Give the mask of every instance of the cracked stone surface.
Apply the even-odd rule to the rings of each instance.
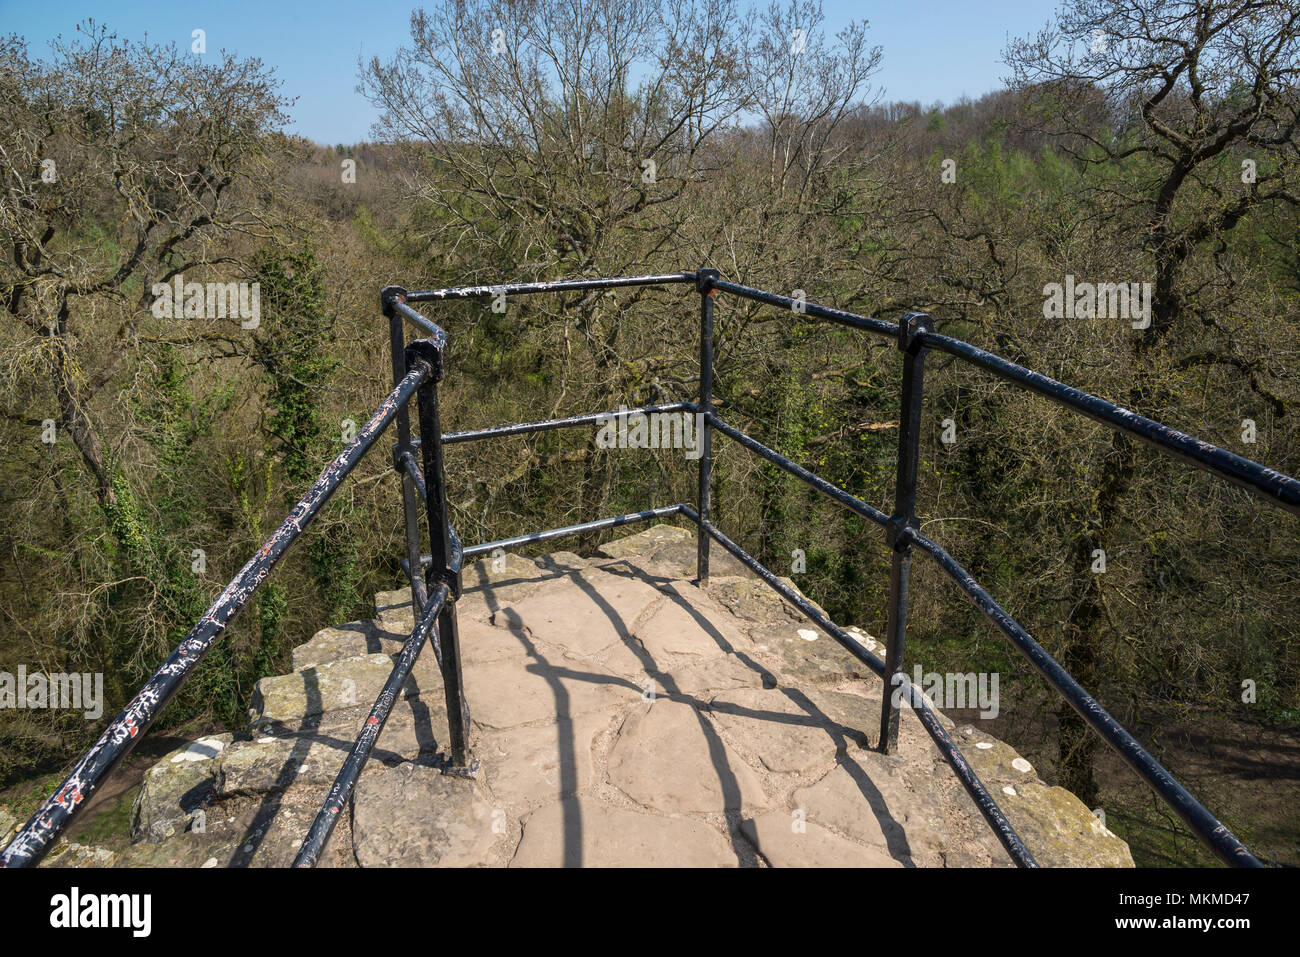
[[[758,775],[723,739],[707,715],[690,704],[658,697],[652,704],[636,710],[624,721],[608,760],[609,782],[642,807],[670,814],[748,811],[764,808],[769,803]]]
[[[593,738],[607,720],[605,716],[598,714],[558,720],[554,723],[484,734],[477,749],[485,767],[486,782],[497,803],[510,819],[516,819],[539,806],[590,788],[594,775],[592,752]]]
[[[664,816],[617,808],[590,797],[574,797],[539,809],[526,819],[520,844],[510,866],[517,867],[601,866],[606,867],[715,867],[734,866],[738,858],[727,840],[717,830],[696,819]]]
[[[131,836],[133,841],[160,842],[185,829],[194,812],[206,802],[215,785],[218,764],[215,760],[233,740],[233,735],[225,734],[200,740],[177,750],[152,767],[144,776],[131,812]]]
[[[706,589],[694,585],[695,530],[660,525],[604,545],[589,559],[563,551],[533,559],[506,552],[468,566],[457,610],[477,776],[446,774],[448,733],[443,682],[431,649],[426,647],[344,809],[319,866],[895,867],[1012,865],[912,711],[901,712],[899,754],[875,752],[882,686],[870,670],[717,547]],[[62,848],[56,866],[285,866],[292,861],[414,622],[409,590],[376,594],[375,619],[324,629],[292,651],[292,673],[257,682],[246,733],[208,738],[167,755],[147,774],[133,813],[133,845],[117,856],[79,845]],[[953,734],[1040,863],[1050,866],[1133,866],[1127,848],[1068,791],[1048,787],[1012,748],[969,726]],[[867,650],[884,652],[872,636],[850,628]]]
[[[540,643],[558,648],[567,653],[582,656],[595,655],[628,638],[636,621],[644,610],[662,599],[661,593],[644,581],[595,571],[589,571],[565,577],[503,609],[493,616],[493,623],[508,628],[525,631]]]
[[[772,867],[902,867],[885,850],[874,846],[865,846],[843,838],[816,824],[803,821],[788,813],[773,811],[742,822],[740,829]]]
[[[377,653],[353,656],[313,665],[288,675],[263,678],[256,683],[249,712],[251,722],[255,727],[275,723],[286,724],[326,712],[357,706],[366,701],[373,701],[389,677],[394,663],[389,656]],[[419,687],[413,675],[403,688],[403,696],[419,694]]]
[[[806,698],[786,693],[785,689],[773,690],[737,690],[714,697],[710,704],[710,718],[734,741],[772,772],[805,774],[831,766],[850,741],[865,743],[865,736],[859,731],[841,726],[815,708],[810,708]]]
[[[679,587],[671,590],[650,609],[647,616],[634,625],[633,633],[647,654],[657,660],[681,656],[700,658],[722,656],[741,642],[736,629],[718,613],[709,614],[708,606],[699,590],[691,586]]]
[[[444,774],[434,768],[408,762],[378,773],[365,775],[359,783],[353,798],[353,844],[357,862],[364,867],[424,867],[435,866],[466,867],[490,863],[491,850],[505,830],[494,828],[492,803],[474,780]]]
[[[924,788],[914,789],[909,786],[898,761],[874,752],[856,752],[838,764],[817,782],[794,792],[790,802],[792,809],[803,811],[807,819],[855,842],[885,851],[895,860],[921,866],[939,866],[939,852],[946,843],[946,828],[944,814],[934,793]]]
[[[516,660],[465,666],[467,695],[473,719],[483,728],[504,729],[542,722],[551,723],[578,715],[617,708],[620,703],[638,700],[641,692],[625,680],[591,671],[580,663],[570,662],[558,652],[541,660],[527,656]]]
[[[656,525],[637,533],[606,543],[598,548],[600,555],[617,560],[612,567],[628,573],[640,573],[652,578],[677,579],[688,581],[696,578],[697,536],[695,531],[664,525]],[[710,575],[714,577],[731,576],[747,577],[757,581],[749,570],[721,547],[714,545],[710,551]]]

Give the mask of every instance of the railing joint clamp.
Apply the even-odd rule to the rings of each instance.
[[[391,318],[394,311],[394,302],[400,301],[405,305],[407,290],[399,285],[385,286],[380,292],[380,300],[382,312],[385,317]]]
[[[403,443],[399,442],[394,444],[392,448],[392,461],[394,469],[400,475],[405,474],[408,470],[406,465],[402,460],[408,454],[414,457],[414,447],[409,443]]]
[[[716,293],[714,285],[720,277],[720,273],[718,269],[714,268],[702,268],[696,271],[696,277],[697,291],[703,294],[707,294],[712,295]]]
[[[922,312],[911,312],[904,315],[899,322],[897,343],[900,350],[910,355],[916,355],[926,348],[919,334],[925,332],[933,332],[935,328],[932,317]]]
[[[910,552],[912,548],[919,529],[919,519],[914,516],[906,519],[901,516],[896,515],[889,518],[884,527],[887,546],[892,550],[898,552]]]
[[[430,564],[429,569],[426,573],[426,586],[431,593],[440,585],[445,584],[448,588],[447,604],[453,604],[462,596],[463,590],[461,573],[450,568],[439,569]]]
[[[431,367],[431,381],[436,384],[442,380],[444,369],[444,357],[443,348],[432,339],[416,339],[406,345],[404,356],[407,368],[412,368],[417,361],[424,361]]]

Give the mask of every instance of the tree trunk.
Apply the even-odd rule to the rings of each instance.
[[[1096,520],[1093,527],[1085,529],[1075,538],[1072,562],[1074,573],[1070,597],[1071,612],[1064,625],[1065,646],[1060,659],[1062,666],[1091,694],[1097,695],[1102,643],[1106,637],[1107,619],[1102,589],[1105,574],[1093,571],[1097,549],[1105,550],[1121,513],[1121,500],[1136,472],[1138,459],[1133,442],[1123,433],[1113,432],[1110,452],[1105,456],[1096,503]],[[1068,703],[1062,702],[1058,710],[1058,766],[1061,786],[1075,793],[1086,805],[1094,806],[1098,795],[1094,767],[1098,738]],[[1127,397],[1132,407],[1137,407],[1145,390],[1139,386]]]

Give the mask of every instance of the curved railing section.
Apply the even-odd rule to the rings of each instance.
[[[348,756],[318,820],[310,832],[298,862],[313,862],[329,833],[337,813],[374,744],[391,707],[393,680],[399,690],[427,638],[432,635],[447,690],[452,770],[473,767],[467,741],[468,711],[464,706],[453,602],[459,596],[463,549],[447,518],[436,388],[443,374],[446,337],[442,330],[421,316],[416,323],[428,336],[405,344],[401,323],[403,314],[387,289],[382,303],[393,324],[395,388],[337,457],[330,462],[308,492],[234,578],[167,659],[75,765],[58,789],[41,805],[0,855],[0,867],[23,867],[37,864],[146,731],[347,477],[388,428],[396,423],[399,439],[394,449],[394,465],[402,476],[409,555],[420,556],[422,539],[416,518],[418,497],[425,503],[432,559],[425,563],[426,575],[410,577],[419,624],[405,645],[357,743]],[[413,456],[418,443],[410,433],[408,406],[415,399],[422,429],[432,439],[423,444],[424,468],[422,473]]]
[[[151,678],[0,855],[0,866],[35,865],[141,736],[345,478],[391,424],[396,431],[391,461],[401,478],[406,554],[400,563],[411,584],[416,622],[294,861],[296,867],[315,866],[422,649],[431,644],[443,676],[449,727],[445,772],[474,775],[479,765],[470,748],[470,718],[465,699],[456,616],[463,562],[500,548],[512,548],[654,520],[680,516],[697,526],[697,581],[707,588],[711,541],[720,545],[885,681],[880,720],[880,749],[888,753],[897,749],[899,715],[891,689],[897,687],[1010,856],[1020,867],[1038,866],[1029,850],[947,732],[931,701],[909,682],[904,666],[911,555],[916,548],[936,563],[1007,640],[1221,860],[1234,866],[1261,866],[1261,862],[1179,783],[939,545],[921,534],[915,511],[925,356],[932,350],[944,352],[1254,493],[1268,503],[1300,515],[1300,481],[938,332],[928,314],[912,313],[893,323],[724,281],[713,268],[693,272],[478,286],[409,292],[393,285],[381,291],[381,307],[389,321],[394,390]],[[437,387],[443,376],[448,336],[410,304],[677,284],[694,284],[700,303],[700,393],[696,400],[442,434]],[[902,356],[901,410],[893,513],[887,515],[718,418],[713,409],[713,306],[719,292],[791,310],[853,329],[894,339]],[[451,526],[446,498],[443,446],[608,422],[614,416],[691,411],[702,415],[697,503],[666,506],[464,547]],[[712,437],[715,430],[880,528],[892,558],[883,661],[727,536],[711,520]],[[426,336],[406,342],[405,321],[419,328]],[[412,433],[408,404],[417,403],[418,435]],[[421,507],[430,551],[422,550]]]

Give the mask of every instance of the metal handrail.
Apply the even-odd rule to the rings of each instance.
[[[38,863],[111,773],[128,754],[290,548],[414,394],[425,385],[433,370],[425,363],[403,374],[390,394],[342,452],[327,467],[278,528],[240,570],[167,659],[71,770],[57,790],[41,805],[0,855],[0,867],[32,866]]]
[[[915,508],[925,353],[939,349],[1114,429],[1126,432],[1174,457],[1226,479],[1289,511],[1300,512],[1300,481],[936,331],[928,314],[910,313],[894,323],[721,280],[716,270],[702,269],[690,274],[449,288],[407,295],[408,301],[441,301],[694,281],[700,296],[700,401],[643,407],[626,413],[689,410],[703,414],[697,510],[682,504],[467,547],[466,557],[678,513],[698,526],[697,575],[701,585],[707,585],[710,540],[716,540],[792,604],[886,680],[886,688],[899,687],[1009,853],[1021,866],[1034,866],[1034,860],[933,714],[925,697],[912,687],[903,668],[911,553],[916,547],[936,562],[1046,680],[1178,815],[1223,862],[1237,866],[1261,866],[1261,862],[1193,797],[937,544],[920,534]],[[896,340],[904,363],[894,512],[887,515],[719,419],[712,410],[713,300],[720,291]],[[886,630],[886,660],[882,662],[718,530],[710,520],[712,433],[715,429],[843,506],[883,528],[893,559]],[[456,443],[598,423],[613,412],[456,433],[443,441]],[[898,716],[891,693],[883,694],[880,747],[887,752],[897,748]]]
[[[965,342],[925,330],[918,335],[924,346],[945,352],[1113,429],[1129,434],[1171,456],[1229,481],[1295,514],[1300,514],[1300,481],[1250,460],[1011,362]]]
[[[407,556],[400,563],[411,584],[416,623],[302,845],[294,866],[314,866],[424,644],[430,640],[445,682],[451,753],[444,770],[473,775],[478,767],[469,745],[469,714],[464,695],[455,607],[464,560],[493,551],[673,516],[682,516],[697,525],[697,579],[707,588],[710,541],[716,541],[887,683],[882,698],[880,748],[887,753],[897,748],[898,716],[890,686],[897,686],[1013,860],[1022,867],[1038,864],[951,738],[927,697],[910,683],[903,669],[911,553],[916,547],[938,564],[1044,678],[1226,864],[1262,867],[1259,860],[1198,802],[941,547],[920,533],[915,507],[925,354],[936,348],[1252,491],[1270,503],[1300,514],[1300,481],[935,331],[929,315],[910,312],[897,324],[721,280],[716,269],[691,272],[410,291],[392,285],[381,291],[381,306],[390,323],[394,391],[159,669],[0,855],[0,866],[35,865],[139,738],[289,548],[389,424],[397,426],[392,461],[402,483]],[[444,434],[439,419],[437,385],[442,377],[447,338],[442,329],[408,305],[412,302],[467,300],[488,297],[597,290],[694,282],[700,298],[700,400]],[[904,359],[894,512],[889,516],[722,421],[712,409],[713,301],[719,291],[895,339]],[[442,455],[443,445],[596,424],[612,416],[691,411],[703,416],[697,507],[672,505],[464,547],[450,524]],[[718,529],[711,520],[712,433],[715,429],[882,529],[893,557],[884,662]],[[424,504],[431,550],[423,555],[416,506]],[[414,395],[419,405],[420,436],[412,436],[407,404]],[[403,320],[422,328],[428,337],[406,342]]]
[[[451,592],[450,586],[445,582],[440,584],[425,607],[415,628],[401,649],[394,667],[362,726],[361,730],[309,830],[292,865],[296,868],[310,868],[316,865],[363,768],[381,734],[426,641],[430,636]],[[431,643],[440,668],[444,660],[437,634]]]

